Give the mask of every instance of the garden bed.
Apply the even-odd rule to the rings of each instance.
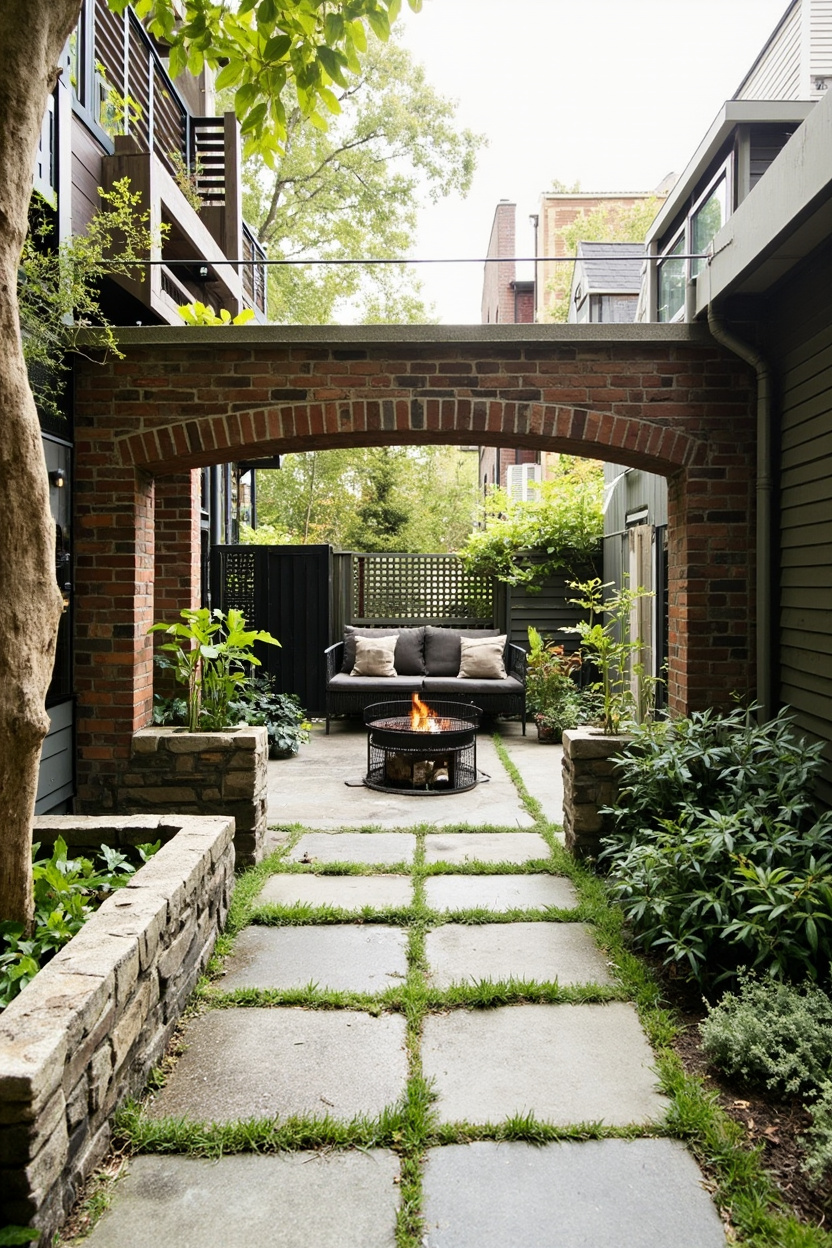
[[[37,1225],[44,1243],[63,1220],[81,1184],[105,1154],[110,1141],[111,1118],[119,1104],[141,1088],[168,1041],[200,972],[204,969],[227,914],[234,874],[234,820],[221,817],[172,817],[97,818],[45,817],[35,820],[35,839],[46,845],[61,835],[71,851],[88,852],[103,843],[122,848],[161,838],[164,847],[122,889],[112,895],[0,1016],[0,1224]]]

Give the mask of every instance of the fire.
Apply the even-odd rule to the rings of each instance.
[[[422,701],[417,693],[413,691],[412,698],[412,706],[410,714],[410,726],[412,731],[438,733],[448,726],[448,721],[440,719],[433,710]]]

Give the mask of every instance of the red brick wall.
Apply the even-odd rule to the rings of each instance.
[[[516,204],[501,200],[496,207],[487,253],[488,258],[508,258],[502,263],[489,263],[484,266],[483,289],[481,305],[481,319],[484,324],[506,324],[515,322],[515,294],[512,284],[515,278],[516,268],[514,260],[516,244],[515,230]]]
[[[504,341],[472,329],[478,340],[460,343],[405,341],[358,341],[337,330],[340,340],[327,345],[324,332],[305,331],[314,341],[278,341],[294,331],[246,336],[244,331],[187,331],[176,338],[139,329],[123,335],[126,358],[100,366],[80,361],[76,401],[79,491],[77,637],[79,712],[79,761],[82,801],[114,787],[132,732],[148,719],[152,671],[146,630],[153,613],[153,487],[145,473],[178,478],[174,498],[190,468],[237,458],[340,445],[480,442],[484,433],[499,446],[582,454],[661,473],[669,477],[670,705],[675,712],[727,702],[731,693],[753,688],[753,489],[754,455],[753,374],[697,330],[657,330],[654,340],[632,332],[594,338],[595,328],[571,327],[523,341],[519,330]],[[171,519],[155,572],[165,603],[174,608],[177,578],[185,577],[181,603],[187,599],[192,566]]]

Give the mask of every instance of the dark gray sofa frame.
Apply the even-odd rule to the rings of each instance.
[[[518,646],[508,642],[505,654],[506,675],[517,677],[521,688],[516,692],[500,690],[492,694],[485,694],[479,691],[482,682],[478,682],[478,692],[474,694],[465,688],[470,683],[463,678],[456,678],[457,690],[445,691],[435,695],[445,701],[475,704],[487,715],[515,715],[521,718],[523,736],[526,732],[526,652]],[[409,693],[392,687],[384,679],[349,690],[329,688],[333,677],[342,672],[344,641],[329,646],[324,653],[326,664],[326,734],[329,734],[331,718],[336,715],[361,713],[369,704],[398,697],[409,700]],[[424,678],[413,676],[410,688],[429,698],[431,693],[424,691]],[[451,683],[452,678],[447,678],[445,683]]]

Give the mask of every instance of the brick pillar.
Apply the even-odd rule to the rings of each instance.
[[[76,598],[75,621],[75,686],[77,694],[77,758],[78,804],[80,811],[105,811],[115,808],[118,776],[129,760],[133,732],[149,723],[152,703],[152,643],[147,631],[153,620],[154,530],[154,480],[137,470],[117,468],[101,450],[102,438],[77,431],[75,567]]]
[[[202,600],[201,569],[201,474],[199,470],[191,470],[173,476],[156,478],[155,509],[155,540],[154,621],[174,622],[183,608],[199,608]],[[183,696],[183,687],[177,684],[172,673],[154,668],[154,691],[164,697]],[[164,635],[156,634],[153,639],[156,648],[165,643]]]

